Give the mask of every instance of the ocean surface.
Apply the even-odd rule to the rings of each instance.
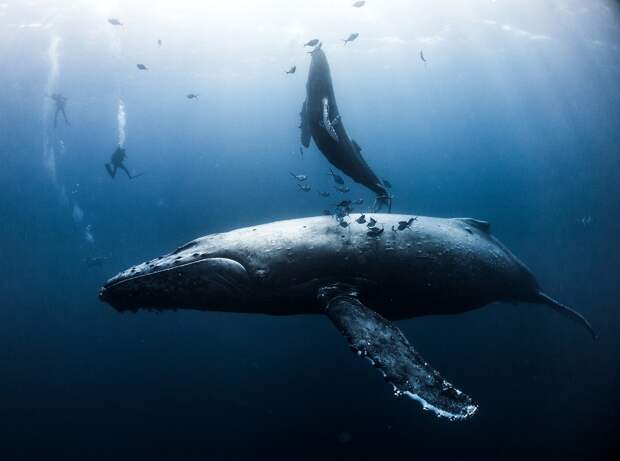
[[[352,459],[519,459],[611,459],[619,446],[620,370],[620,11],[616,2],[599,0],[369,1],[359,9],[350,0],[194,1],[3,1],[0,9],[0,459]],[[436,418],[413,401],[395,398],[378,373],[350,352],[345,340],[323,315],[279,317],[188,311],[122,314],[97,299],[100,286],[117,272],[203,235],[276,220],[318,215],[340,198],[363,199],[368,210],[374,194],[345,177],[350,193],[334,191],[327,160],[313,144],[300,156],[299,116],[310,59],[304,42],[318,37],[330,63],[340,114],[373,171],[393,184],[394,212],[445,217],[473,217],[491,222],[492,232],[532,269],[547,293],[585,314],[601,338],[596,342],[574,324],[543,306],[496,304],[460,315],[423,317],[397,322],[414,347],[447,378],[478,401],[480,411],[468,421],[454,422]],[[113,180],[103,167],[119,144],[126,148],[128,171],[143,175],[131,181],[121,170]],[[67,125],[61,113],[54,128],[54,93],[66,96]],[[312,192],[301,192],[289,172],[307,175]],[[342,40],[354,31],[360,38],[343,46]],[[331,190],[331,198],[321,198],[316,190]]]

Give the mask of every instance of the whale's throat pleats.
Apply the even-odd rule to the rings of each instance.
[[[326,301],[326,314],[349,343],[352,349],[362,356],[370,360],[372,364],[382,372],[386,381],[393,384],[395,396],[406,396],[420,402],[425,410],[432,411],[438,416],[456,420],[468,418],[476,412],[477,407],[470,397],[453,387],[417,353],[400,330],[380,315],[364,305],[353,295],[337,294]]]

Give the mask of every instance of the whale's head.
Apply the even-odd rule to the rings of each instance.
[[[319,88],[323,88],[323,85],[328,86],[331,90],[331,76],[329,64],[326,55],[319,45],[314,50],[310,52],[311,58],[307,85],[316,90],[315,85],[320,85]]]
[[[228,257],[217,256],[211,253],[200,252],[200,246],[195,240],[171,253],[132,267],[120,273],[106,282],[99,292],[99,298],[119,311],[135,311],[141,308],[157,310],[183,308],[196,309],[227,310],[246,302],[249,296],[250,279],[246,270],[242,263]]]

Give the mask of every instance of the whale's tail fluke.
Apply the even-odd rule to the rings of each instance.
[[[559,302],[542,292],[538,292],[536,298],[536,302],[542,304],[547,305],[566,317],[576,322],[588,330],[594,340],[598,340],[598,336],[587,319],[583,315],[571,308]]]
[[[387,213],[391,213],[392,199],[393,197],[389,194],[378,194],[375,199],[373,208],[375,213],[384,209],[387,209]]]

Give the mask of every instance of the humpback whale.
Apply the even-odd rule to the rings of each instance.
[[[354,180],[373,191],[377,196],[376,206],[387,204],[390,209],[391,199],[386,188],[365,161],[361,153],[362,149],[348,134],[341,119],[336,101],[328,61],[320,45],[310,53],[312,57],[306,88],[306,97],[300,113],[301,119],[301,142],[308,149],[311,137],[330,163],[342,171]]]
[[[141,308],[160,310],[177,308],[277,315],[322,314],[328,318],[358,354],[370,360],[392,386],[396,396],[406,396],[419,402],[424,409],[452,420],[466,419],[476,412],[478,404],[447,381],[415,350],[393,321],[426,315],[453,314],[476,309],[495,301],[536,303],[549,306],[582,325],[594,336],[591,326],[582,315],[544,294],[531,271],[491,235],[488,223],[469,218],[450,219],[386,214],[373,214],[378,226],[370,230],[359,215],[344,228],[332,217],[324,216],[281,221],[198,238],[165,255],[127,269],[109,280],[100,290],[100,298],[119,311],[135,311]],[[402,222],[409,223],[409,230],[400,232],[388,230]]]

